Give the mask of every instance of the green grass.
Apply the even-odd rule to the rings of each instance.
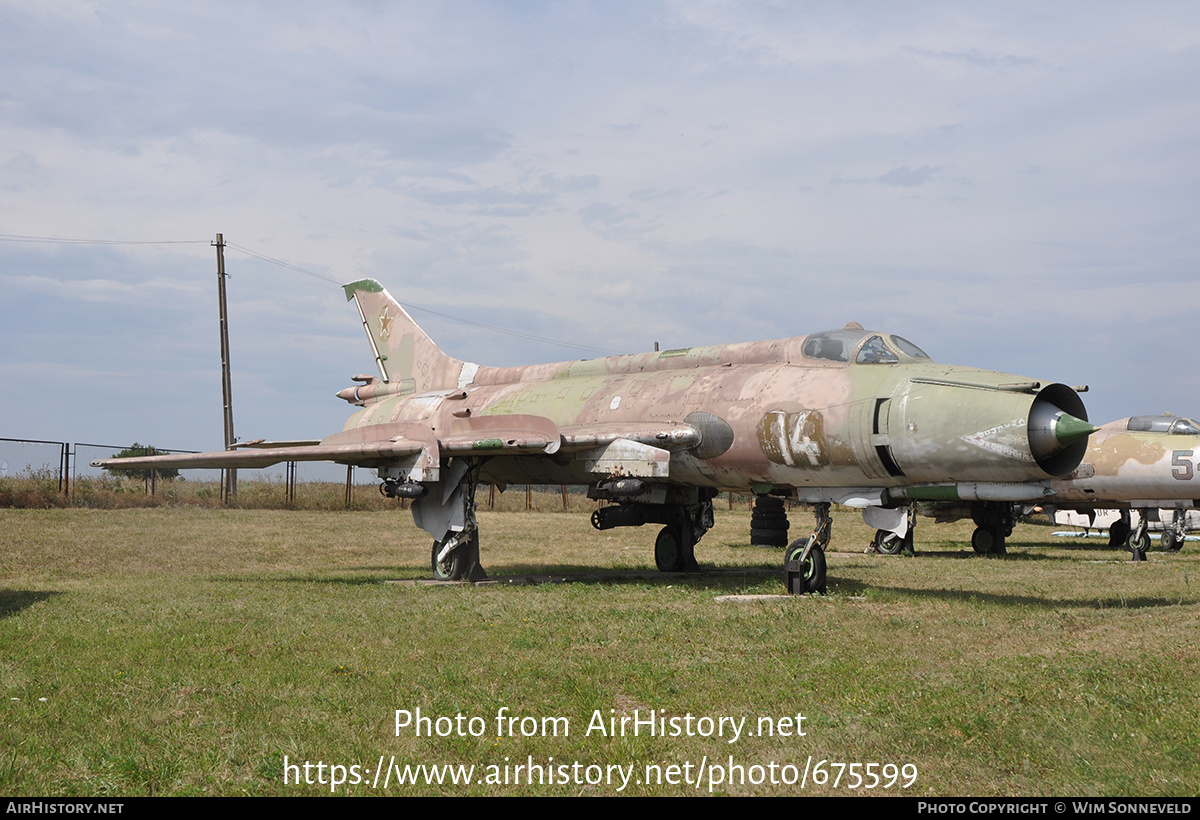
[[[614,573],[601,580],[530,586],[434,586],[386,584],[388,580],[429,578],[430,540],[403,511],[335,512],[189,508],[0,510],[0,793],[14,795],[329,794],[329,786],[283,785],[283,760],[376,768],[380,756],[405,764],[499,765],[521,762],[628,766],[697,764],[706,760],[750,766],[818,761],[914,764],[919,772],[909,795],[1195,795],[1200,789],[1200,637],[1200,551],[1190,542],[1180,554],[1153,553],[1144,565],[1090,542],[1051,538],[1047,528],[1019,525],[1005,559],[978,559],[966,545],[971,526],[919,524],[917,557],[863,555],[870,533],[850,510],[836,513],[828,596],[722,603],[720,594],[784,592],[780,551],[748,547],[749,514],[717,504],[718,525],[696,550],[701,564],[744,570],[646,578]],[[482,511],[483,563],[493,576],[652,568],[653,527],[594,532],[584,515]],[[583,734],[594,711],[619,717],[637,710],[675,716],[778,718],[804,713],[805,737],[616,737]],[[615,785],[500,785],[396,787],[390,794],[614,794]],[[394,728],[396,709],[432,716],[479,716],[487,722],[483,736],[420,737]],[[503,706],[514,716],[569,718],[570,737],[496,737],[494,717]],[[732,794],[800,794],[800,787],[724,783],[714,791]],[[624,794],[694,794],[694,786],[632,784]],[[853,794],[852,790],[808,783],[804,794]],[[808,512],[791,513],[793,536],[809,524]],[[338,794],[380,794],[362,784],[338,788]]]

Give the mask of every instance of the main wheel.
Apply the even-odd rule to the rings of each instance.
[[[443,542],[435,541],[432,548],[431,562],[433,575],[436,580],[447,581],[460,580],[465,569],[463,558],[463,547],[461,546],[451,551],[440,563],[438,558]]]
[[[1163,551],[1170,552],[1175,552],[1181,549],[1183,541],[1173,530],[1165,530],[1162,534],[1160,540],[1160,546]]]
[[[873,543],[876,551],[882,554],[893,555],[900,554],[904,548],[905,544],[905,539],[888,530],[877,530]]]
[[[1123,547],[1130,534],[1131,527],[1129,523],[1122,520],[1117,520],[1112,523],[1109,528],[1109,546],[1112,548],[1118,548]]]
[[[979,527],[972,533],[971,544],[973,549],[977,554],[984,555],[990,554],[993,550],[995,545],[995,538],[992,530],[983,527]]]
[[[820,546],[814,545],[803,563],[796,569],[791,568],[792,563],[800,558],[807,543],[807,539],[798,539],[789,546],[785,553],[785,567],[789,592],[795,595],[819,592],[823,593],[827,590],[826,571],[826,561],[824,551]]]
[[[680,532],[675,528],[668,526],[659,531],[655,544],[655,554],[656,566],[660,571],[669,572],[681,571],[684,567],[685,556]]]

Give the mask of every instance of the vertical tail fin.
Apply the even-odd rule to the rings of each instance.
[[[355,300],[383,381],[392,384],[410,382],[414,392],[453,388],[470,383],[477,366],[451,357],[445,354],[380,283],[372,279],[364,279],[343,286],[348,300]]]

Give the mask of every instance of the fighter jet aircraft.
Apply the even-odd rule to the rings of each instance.
[[[925,352],[902,337],[849,324],[843,329],[779,340],[666,350],[591,360],[513,367],[486,367],[453,358],[443,352],[379,283],[368,278],[345,286],[346,299],[355,301],[378,371],[336,394],[357,408],[342,431],[310,443],[198,454],[96,461],[100,467],[259,468],[286,461],[324,460],[375,468],[388,496],[412,499],[414,522],[432,536],[431,567],[436,578],[482,578],[475,510],[479,484],[535,483],[588,485],[589,497],[613,502],[592,513],[596,529],[659,524],[654,561],[664,571],[695,569],[694,545],[713,524],[712,499],[721,489],[769,494],[812,504],[818,520],[814,532],[785,549],[788,590],[799,593],[825,590],[831,501],[860,508],[871,525],[904,536],[910,499],[929,498],[979,501],[990,514],[989,533],[1001,541],[1009,502],[1048,495],[1050,480],[1068,475],[1080,464],[1093,428],[1075,389],[987,370],[935,364]]]
[[[1047,482],[1050,492],[1038,506],[1047,511],[1073,510],[1094,515],[1097,510],[1118,508],[1122,515],[1109,526],[1110,546],[1128,548],[1135,560],[1143,560],[1150,545],[1147,523],[1162,519],[1164,526],[1160,544],[1165,551],[1176,551],[1183,545],[1186,511],[1200,506],[1200,477],[1196,476],[1200,451],[1200,423],[1167,413],[1158,416],[1148,415],[1123,418],[1099,427],[1089,440],[1083,460],[1072,473]],[[936,503],[925,505],[924,513],[941,522],[973,517],[978,525],[987,513],[978,504]],[[879,530],[874,541],[879,552],[896,553],[901,543],[887,530]],[[1004,550],[987,537],[978,537],[978,529],[972,543],[977,553],[986,554]],[[1011,517],[1034,507],[1034,503],[1012,504]],[[1139,512],[1136,526],[1131,525],[1131,509]]]
[[[1186,510],[1200,506],[1200,480],[1197,476],[1197,460],[1200,456],[1200,424],[1193,420],[1166,413],[1160,415],[1133,416],[1103,425],[1091,439],[1083,461],[1073,473],[1050,483],[1056,492],[1052,504],[1059,509],[1093,510],[1101,508],[1117,507],[1127,512],[1110,529],[1110,545],[1127,547],[1136,559],[1143,560],[1150,545],[1147,523],[1162,517],[1158,510],[1173,510],[1170,523],[1165,521],[1161,543],[1163,550],[1176,551],[1183,545]],[[1129,512],[1139,510],[1138,525],[1131,528]]]

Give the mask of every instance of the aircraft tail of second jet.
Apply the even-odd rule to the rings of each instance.
[[[372,279],[364,279],[343,286],[348,300],[355,300],[383,382],[402,388],[402,392],[419,392],[457,387],[469,382],[478,366],[450,357],[440,348],[380,283]]]

